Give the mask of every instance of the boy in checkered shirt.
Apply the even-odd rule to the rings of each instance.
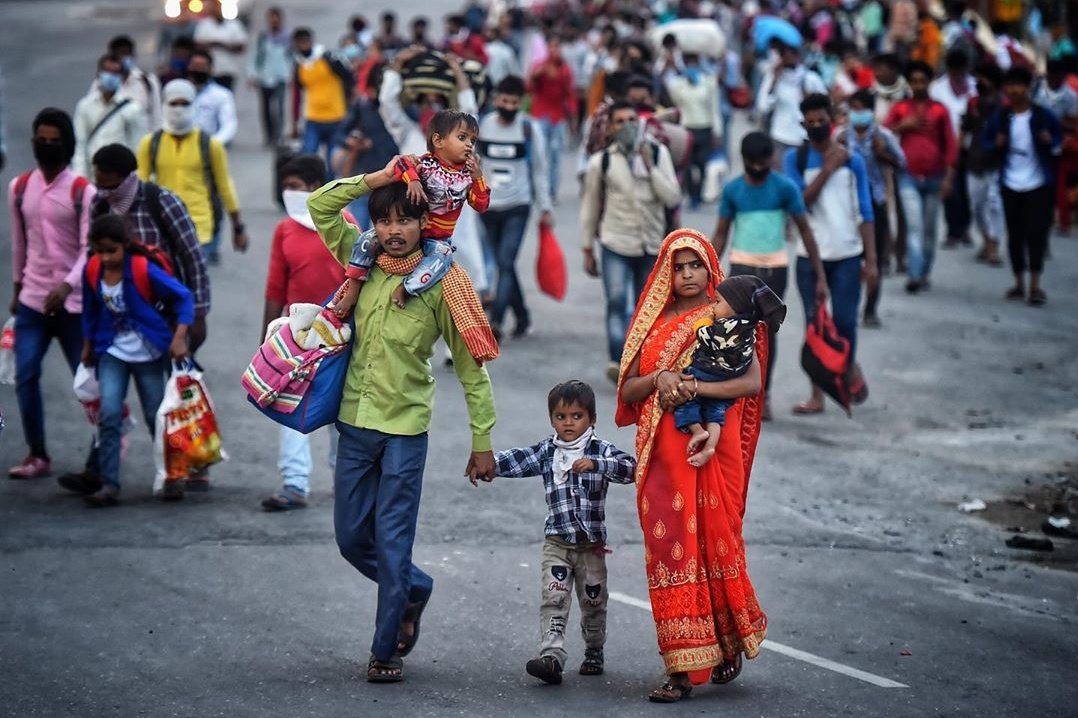
[[[563,645],[574,583],[581,612],[581,627],[587,651],[579,670],[580,675],[603,674],[608,592],[607,588],[605,506],[608,483],[632,484],[637,461],[610,443],[594,436],[596,413],[595,396],[591,386],[576,380],[556,385],[548,395],[548,408],[554,435],[530,447],[513,448],[495,454],[497,476],[511,478],[542,476],[548,505],[543,552],[540,656],[527,662],[526,672],[550,684],[560,684],[567,655]]]

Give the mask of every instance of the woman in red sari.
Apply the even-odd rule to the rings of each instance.
[[[748,372],[728,382],[698,383],[684,373],[695,345],[694,323],[710,315],[715,288],[724,277],[712,244],[699,232],[680,228],[666,238],[627,335],[621,370],[616,421],[621,426],[636,424],[638,510],[644,534],[646,571],[660,652],[664,660],[667,681],[648,697],[655,702],[674,702],[690,694],[693,684],[730,682],[741,670],[741,656],[754,659],[766,634],[767,619],[758,604],[747,572],[742,527],[748,481],[760,427],[762,400],[762,366],[766,366],[767,333],[762,323],[757,331],[756,357]],[[677,430],[670,410],[696,394],[706,397],[740,399],[729,408],[714,458],[698,469],[687,462],[688,435]]]

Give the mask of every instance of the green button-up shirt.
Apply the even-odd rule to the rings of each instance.
[[[346,424],[398,435],[415,435],[427,432],[430,426],[435,385],[430,362],[436,340],[441,336],[449,346],[458,378],[463,388],[471,425],[473,451],[490,451],[490,434],[495,422],[495,411],[491,383],[487,372],[471,355],[453,321],[440,282],[418,296],[409,298],[403,310],[392,304],[391,295],[403,278],[374,267],[361,292],[354,311],[356,333],[338,419]],[[341,211],[354,200],[370,192],[363,176],[332,181],[312,194],[307,204],[313,220],[325,244],[342,265],[346,265],[361,231],[342,216]]]

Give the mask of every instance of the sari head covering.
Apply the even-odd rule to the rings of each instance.
[[[694,324],[712,313],[710,302],[673,317],[665,315],[673,299],[673,257],[680,250],[689,249],[701,258],[709,270],[708,297],[712,299],[723,276],[716,252],[701,233],[682,228],[671,233],[664,242],[627,335],[620,380],[616,420],[619,425],[637,424],[637,511],[644,534],[646,573],[660,651],[668,674],[687,672],[694,684],[707,681],[714,666],[733,661],[740,654],[755,658],[766,635],[767,620],[757,601],[747,571],[742,526],[747,485],[760,428],[762,393],[739,399],[729,408],[714,456],[699,469],[686,461],[687,435],[677,430],[671,413],[663,410],[654,391],[640,404],[627,404],[620,393],[628,368],[638,361],[640,377],[658,370],[682,371],[689,363],[696,343]],[[761,370],[766,366],[767,332],[764,323],[757,323],[757,355]]]

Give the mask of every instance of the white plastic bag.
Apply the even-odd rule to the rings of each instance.
[[[202,372],[193,362],[187,361],[182,366],[174,364],[172,373],[167,381],[163,398],[156,415],[154,442],[155,479],[153,489],[155,495],[160,495],[167,480],[185,480],[190,474],[228,458],[221,448],[221,440],[213,404],[202,378]]]
[[[14,347],[15,343],[15,318],[11,317],[4,323],[0,339],[0,384],[16,384]]]
[[[705,167],[702,195],[703,201],[710,203],[717,201],[721,193],[728,167],[727,161],[720,152],[715,152],[709,159]]]
[[[94,367],[88,367],[80,362],[77,367],[73,382],[73,389],[77,399],[82,404],[89,423],[93,426],[97,426],[99,418],[100,406],[100,390]],[[137,422],[130,412],[128,404],[124,401],[123,411],[122,435],[126,436],[137,426]],[[123,447],[126,451],[126,441]]]

